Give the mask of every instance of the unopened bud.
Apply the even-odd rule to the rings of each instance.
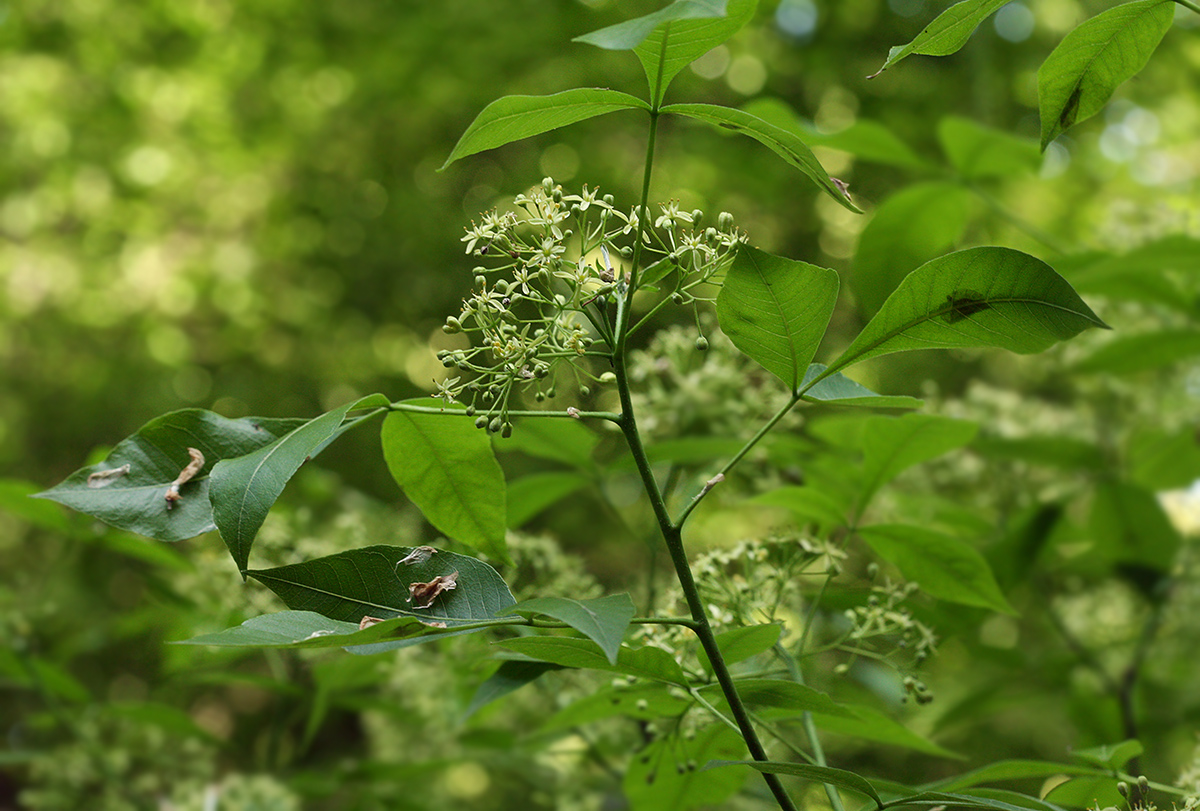
[[[603,384],[611,384],[616,382],[616,376],[614,372],[610,371],[606,371],[599,376],[599,382]]]
[[[506,439],[511,437],[513,430],[513,426],[511,422],[505,421],[501,428],[501,436]]]
[[[734,223],[733,215],[728,212],[720,212],[717,223],[719,230],[727,232],[733,229]]]
[[[499,417],[494,417],[488,424],[488,431],[494,434],[501,430],[502,422]]]
[[[709,347],[709,341],[703,336],[699,336],[695,342],[695,347],[697,351],[707,351]]]
[[[488,423],[488,418],[485,416],[479,416],[474,422],[475,427],[479,429],[483,429],[487,427]]]
[[[462,332],[462,325],[458,318],[452,316],[447,318],[445,323],[442,328],[442,329],[445,334],[456,334]]]

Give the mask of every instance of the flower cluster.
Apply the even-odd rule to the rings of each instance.
[[[682,211],[674,201],[660,206],[661,214],[652,222],[642,222],[636,208],[626,213],[614,207],[613,197],[584,187],[580,194],[567,194],[548,177],[543,183],[516,197],[514,210],[489,212],[465,234],[466,251],[490,263],[475,268],[475,288],[457,316],[448,317],[443,329],[447,334],[467,333],[475,340],[469,349],[444,349],[438,356],[445,367],[462,372],[440,383],[434,396],[482,412],[476,424],[494,431],[511,431],[506,417],[513,394],[529,391],[538,403],[555,396],[562,369],[572,376],[581,397],[588,397],[591,384],[611,382],[613,373],[596,372],[592,366],[607,367],[614,342],[614,304],[617,297],[627,297],[631,281],[640,289],[668,291],[657,286],[673,276],[674,286],[660,301],[688,305],[711,297],[709,286],[723,271],[732,250],[742,239],[728,214],[722,214],[716,227],[702,228],[703,211]],[[628,266],[639,234],[643,243],[638,262],[643,269],[636,277]]]
[[[882,638],[893,640],[895,649],[910,651],[915,665],[919,666],[936,650],[937,638],[932,629],[914,617],[902,604],[919,589],[918,584],[910,582],[902,585],[887,581],[882,585],[874,586],[866,604],[845,611],[845,616],[851,626],[845,635],[842,647],[851,651],[854,656],[865,656],[875,659],[888,658],[877,650],[874,641]],[[906,693],[914,694],[919,703],[925,703],[923,697],[927,694],[922,684],[906,679],[905,684]],[[848,669],[848,665],[839,666],[843,672]]]

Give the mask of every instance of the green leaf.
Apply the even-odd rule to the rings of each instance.
[[[1118,778],[1107,776],[1093,776],[1076,778],[1057,785],[1047,793],[1045,799],[1057,805],[1084,809],[1124,806],[1124,799],[1117,789]]]
[[[1137,739],[1128,739],[1116,744],[1108,744],[1095,747],[1070,751],[1072,756],[1087,763],[1103,768],[1115,770],[1120,770],[1132,759],[1144,754],[1144,746]]]
[[[864,424],[860,441],[864,455],[863,483],[856,512],[860,512],[878,489],[909,467],[933,459],[970,442],[978,431],[978,425],[974,422],[930,415],[910,414],[899,418],[883,416],[870,417]]]
[[[398,616],[445,623],[450,627],[492,619],[515,602],[507,586],[494,569],[480,560],[441,549],[424,561],[411,564],[400,563],[414,550],[410,547],[372,546],[272,569],[250,570],[247,574],[270,588],[292,609],[317,613],[334,620],[357,625],[365,615],[386,620]],[[411,583],[430,583],[435,577],[448,575],[458,571],[455,589],[442,592],[427,609],[416,609],[409,601]],[[406,646],[424,640],[414,639],[379,643],[355,648],[353,652],[372,653]]]
[[[500,442],[496,450],[504,452],[515,450],[530,456],[562,463],[581,471],[588,471],[594,467],[592,455],[598,442],[597,435],[579,422],[571,419],[543,418],[521,419],[516,425],[512,436]]]
[[[505,538],[506,526],[505,481],[487,433],[474,427],[472,421],[459,415],[393,411],[384,420],[381,435],[384,458],[391,473],[404,492],[434,527],[451,538],[480,550],[501,560],[508,560]],[[426,401],[411,401],[422,405]]]
[[[923,405],[923,401],[914,397],[881,395],[872,391],[839,373],[835,373],[822,379],[804,392],[803,399],[809,402],[846,406],[856,406],[878,408],[898,408],[909,409],[918,408]],[[800,387],[802,390],[810,382],[824,374],[827,367],[823,364],[814,364],[809,365]]]
[[[745,755],[745,743],[737,733],[723,724],[710,724],[700,728],[692,738],[678,734],[661,735],[633,756],[625,773],[623,790],[632,811],[682,811],[695,808],[718,808],[742,787],[750,773],[743,770],[699,769],[688,766],[716,760],[729,760]]]
[[[633,50],[651,35],[660,26],[673,21],[721,18],[726,15],[727,0],[676,0],[669,5],[655,12],[576,37],[572,41],[586,43],[606,50]]]
[[[1079,373],[1130,374],[1163,368],[1200,355],[1200,331],[1186,329],[1158,331],[1115,338],[1073,365],[1073,370]]]
[[[507,609],[504,614],[518,613],[531,616],[540,614],[551,617],[567,624],[594,641],[605,654],[611,665],[616,665],[623,638],[635,613],[633,602],[628,594],[619,594],[588,600],[577,600],[559,597],[545,597],[526,600]]]
[[[854,718],[814,713],[814,721],[820,729],[861,739],[909,749],[941,757],[961,759],[959,755],[934,743],[912,731],[883,713],[866,706],[841,704],[842,709],[850,709]]]
[[[276,613],[254,617],[233,628],[180,641],[177,644],[235,647],[310,648],[346,647],[374,643],[401,638],[409,640],[424,636],[445,635],[444,630],[424,624],[414,617],[400,617],[360,630],[356,623],[334,620],[311,611],[284,611]]]
[[[922,264],[938,256],[959,242],[964,232],[973,201],[968,190],[960,185],[941,181],[912,184],[886,199],[875,211],[860,236],[850,279],[858,307],[866,318],[875,314],[908,274]]]
[[[860,528],[858,533],[875,552],[898,568],[907,580],[918,583],[923,591],[938,599],[965,605],[987,608],[1009,614],[1016,613],[1003,595],[986,560],[978,551],[962,540],[927,528],[910,525],[876,525]]]
[[[697,436],[677,439],[669,439],[654,442],[647,447],[647,457],[652,464],[660,464],[667,463],[679,465],[699,464],[715,459],[731,457],[743,448],[744,440]]]
[[[815,522],[827,528],[843,526],[847,521],[840,504],[826,493],[812,487],[784,486],[751,498],[748,503],[758,505],[781,507],[789,510],[801,518]]]
[[[186,409],[159,416],[119,443],[102,462],[78,470],[58,485],[34,496],[49,499],[92,516],[112,526],[162,541],[180,541],[216,528],[209,496],[212,478],[205,474],[222,460],[242,456],[272,445],[286,434],[304,424],[305,420],[281,420],[250,417],[232,420],[202,409]],[[202,451],[206,463],[198,475],[180,488],[181,499],[169,510],[165,496],[169,486],[190,462],[188,447]],[[127,464],[130,470],[123,475],[89,480],[89,476],[123,468]]]
[[[1102,470],[1109,463],[1101,451],[1094,443],[1063,436],[1033,435],[1017,438],[986,437],[977,439],[972,446],[975,451],[990,459],[1017,461],[1071,470],[1092,471]]]
[[[461,719],[466,720],[484,706],[533,682],[549,671],[561,669],[559,665],[543,662],[516,660],[501,662],[500,667],[477,689]]]
[[[886,803],[887,808],[916,805],[944,806],[983,809],[990,809],[994,811],[1025,811],[1030,807],[1028,804],[1018,805],[991,797],[974,794],[952,793],[927,791],[907,796]],[[1050,805],[1039,803],[1037,807],[1044,808]]]
[[[971,180],[1015,176],[1036,171],[1041,163],[1041,154],[1036,142],[985,126],[969,119],[948,115],[939,122],[938,137],[944,151],[953,166],[964,179]]]
[[[734,765],[745,765],[764,773],[783,774],[801,777],[812,781],[835,786],[872,799],[878,808],[883,808],[883,801],[869,781],[850,771],[823,766],[799,763],[768,761],[737,761],[715,760],[706,764],[705,770]]]
[[[1096,488],[1089,525],[1098,551],[1109,561],[1152,567],[1162,572],[1169,571],[1182,542],[1182,538],[1154,493],[1142,487],[1126,482],[1101,482]]]
[[[915,152],[889,129],[879,122],[860,118],[848,127],[833,133],[824,133],[798,115],[790,106],[780,99],[763,97],[748,102],[741,109],[785,130],[791,131],[811,147],[821,146],[849,153],[864,161],[910,169],[928,169],[929,165]]]
[[[1140,301],[1162,305],[1192,317],[1199,313],[1196,294],[1179,283],[1200,267],[1200,239],[1179,235],[1174,235],[1147,243],[1121,255],[1095,254],[1059,259],[1060,270],[1079,292],[1097,294],[1115,301]],[[1163,271],[1182,271],[1180,280]]]
[[[765,253],[743,244],[739,246],[717,298],[717,315],[722,329],[739,349],[777,376],[793,391],[799,386],[823,336],[837,300],[838,277],[835,271]]]
[[[933,783],[928,787],[942,791],[957,791],[987,783],[1006,780],[1041,779],[1057,775],[1075,775],[1092,773],[1094,769],[1074,765],[1045,761],[1013,759],[996,762],[960,775]]]
[[[686,685],[687,681],[682,669],[671,655],[660,648],[650,646],[639,648],[621,647],[615,665],[609,662],[607,654],[594,642],[588,639],[546,636],[531,636],[504,640],[496,644],[535,660],[555,663],[566,667],[592,669],[629,675],[682,685]]]
[[[547,132],[593,117],[624,109],[650,109],[646,102],[631,95],[603,88],[578,88],[546,96],[507,96],[493,102],[484,108],[464,133],[439,171],[464,157]]]
[[[947,9],[938,16],[907,45],[893,47],[881,69],[867,78],[874,78],[893,65],[912,54],[938,56],[950,55],[962,48],[982,21],[1006,4],[1010,0],[964,0]]]
[[[1095,16],[1068,33],[1038,70],[1039,113],[1041,121],[1041,146],[1043,150],[1061,133],[1098,112],[1107,102],[1117,87],[1142,69],[1173,22],[1175,5],[1171,0],[1139,0],[1119,5]]]
[[[717,105],[699,104],[673,104],[662,107],[662,112],[685,116],[709,123],[721,128],[740,132],[764,144],[790,164],[808,176],[814,183],[846,208],[857,213],[862,212],[852,201],[847,192],[830,177],[805,142],[793,132],[781,128],[747,112]]]
[[[716,643],[726,664],[731,665],[769,650],[779,641],[783,628],[780,623],[758,625],[733,628],[716,634]],[[701,664],[710,674],[712,671],[711,663],[705,651],[701,648],[698,655]]]
[[[239,570],[246,571],[251,546],[270,509],[282,492],[288,481],[302,465],[341,433],[345,419],[350,411],[387,405],[387,399],[377,393],[346,404],[305,423],[274,442],[246,455],[223,459],[212,468],[209,492],[213,519]]]
[[[618,686],[607,685],[585,695],[555,713],[541,725],[541,729],[547,731],[565,730],[589,724],[599,720],[619,716],[648,721],[663,718],[678,718],[695,702],[673,694],[665,683],[641,681],[630,685],[621,680]]]
[[[1131,482],[1153,491],[1161,491],[1187,487],[1200,477],[1200,438],[1194,428],[1168,432],[1154,427],[1142,426],[1134,429],[1127,441],[1125,456]]]
[[[588,484],[588,479],[575,473],[563,472],[548,472],[528,475],[507,484],[506,507],[506,523],[509,528],[517,529],[551,506],[579,490]]]
[[[856,719],[855,714],[825,694],[798,682],[780,679],[745,678],[735,680],[738,693],[744,702],[752,706],[773,708],[798,713],[809,712],[850,719]],[[719,706],[727,707],[720,685],[710,684],[700,689],[702,693],[710,694],[708,700]]]
[[[1024,354],[1042,351],[1057,341],[1068,339],[1089,328],[1108,328],[1077,295],[1067,282],[1043,262],[1016,250],[991,246],[967,249],[932,260],[909,274],[848,348],[827,370],[825,375],[873,357],[900,351],[976,347],[997,347]]]

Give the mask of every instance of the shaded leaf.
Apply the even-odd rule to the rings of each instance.
[[[539,614],[551,617],[569,625],[595,642],[604,652],[610,664],[616,665],[621,642],[635,613],[634,605],[628,594],[617,594],[589,600],[577,600],[560,597],[545,597],[526,600],[511,607],[502,613],[507,614],[517,613],[530,616]]]
[[[931,784],[928,788],[952,792],[996,781],[1030,779],[1040,779],[1057,775],[1075,775],[1093,773],[1092,768],[1047,761],[1013,759],[995,762],[974,770]]]
[[[1159,369],[1200,355],[1200,331],[1185,329],[1175,330],[1165,330],[1115,338],[1074,364],[1073,370],[1078,373],[1130,374],[1145,371]]]
[[[384,458],[394,479],[431,524],[449,537],[502,560],[508,560],[505,538],[506,526],[505,481],[487,433],[474,427],[472,421],[459,415],[393,411],[385,418],[381,433]],[[424,400],[412,403],[426,404]]]
[[[620,716],[643,720],[678,717],[695,702],[670,693],[666,683],[641,681],[631,685],[622,682],[619,686],[607,685],[585,695],[555,713],[542,724],[541,729],[548,731],[568,729],[588,724],[602,719]]]
[[[1152,427],[1143,426],[1134,430],[1128,438],[1125,454],[1130,481],[1150,490],[1160,491],[1187,487],[1193,482],[1200,478],[1200,434],[1194,429],[1169,432]]]
[[[838,787],[867,797],[874,801],[877,807],[882,808],[884,803],[870,782],[853,772],[835,768],[810,764],[770,761],[736,761],[714,760],[706,764],[705,769],[711,769],[734,765],[744,765],[765,773],[783,774],[801,777],[817,782]]]
[[[745,443],[743,440],[701,436],[662,440],[649,445],[646,450],[649,461],[653,464],[667,463],[684,465],[703,463],[714,459],[731,457],[743,448]]]
[[[1162,572],[1169,571],[1183,540],[1154,493],[1142,487],[1127,482],[1111,481],[1097,485],[1089,524],[1097,549],[1107,560],[1152,567]]]
[[[517,529],[545,510],[588,484],[588,480],[579,474],[564,472],[548,472],[528,475],[507,484],[506,507],[506,523],[509,528]]]
[[[1116,744],[1108,744],[1089,748],[1072,750],[1071,755],[1075,758],[1102,768],[1121,770],[1130,760],[1143,754],[1145,750],[1141,742],[1135,739],[1128,739]]]
[[[1059,259],[1060,271],[1080,293],[1094,293],[1116,301],[1141,301],[1162,305],[1190,316],[1196,316],[1200,308],[1194,288],[1196,269],[1200,268],[1200,239],[1177,234],[1144,244],[1124,254],[1093,253]],[[1167,270],[1183,271],[1183,278],[1176,280]],[[1178,282],[1187,280],[1190,275],[1191,289],[1186,289]]]
[[[911,54],[938,56],[950,55],[962,48],[982,21],[1006,4],[1010,0],[962,0],[941,13],[908,44],[890,49],[887,59],[881,68],[869,78],[873,78]]]
[[[839,373],[821,378],[817,384],[805,390],[803,399],[810,402],[817,402],[832,405],[869,407],[876,408],[902,408],[907,409],[920,408],[923,404],[922,400],[907,396],[880,395]],[[810,381],[821,376],[827,368],[824,364],[811,364],[807,369],[800,387],[802,391]]]
[[[939,141],[950,162],[961,176],[969,180],[1015,176],[1036,171],[1042,162],[1037,142],[985,126],[972,120],[956,116],[947,116],[940,121],[938,127]]]
[[[1091,18],[1069,32],[1040,67],[1038,73],[1039,114],[1041,121],[1041,146],[1043,150],[1061,133],[1101,110],[1118,86],[1142,69],[1173,22],[1175,5],[1171,0],[1139,0],[1116,6]]]
[[[879,556],[896,566],[908,581],[918,583],[922,591],[938,599],[965,605],[987,608],[1009,614],[1016,613],[1004,597],[986,560],[978,551],[962,540],[927,528],[910,525],[876,525],[859,529],[859,534]]]
[[[501,663],[500,667],[485,681],[477,689],[461,719],[466,720],[484,706],[533,682],[549,671],[561,669],[561,666],[546,662],[512,660]]]
[[[862,429],[861,446],[864,454],[863,483],[856,512],[860,512],[878,489],[909,467],[933,459],[970,442],[978,431],[978,425],[973,422],[931,415],[910,414],[899,418],[879,416],[869,418]]]
[[[805,174],[819,187],[845,207],[857,213],[861,213],[841,186],[833,181],[804,141],[793,132],[779,127],[744,111],[716,105],[700,104],[673,104],[662,107],[662,112],[685,116],[709,123],[723,129],[739,132],[764,144],[790,164]]]
[[[592,454],[598,442],[597,435],[579,422],[571,419],[530,418],[520,420],[516,425],[512,436],[500,442],[496,450],[504,452],[515,450],[537,458],[563,463],[576,469],[586,471],[593,467]]]
[[[990,459],[1020,461],[1070,470],[1097,471],[1103,469],[1108,463],[1100,449],[1094,443],[1063,436],[1034,435],[1017,438],[985,437],[976,439],[972,446],[975,451]]]
[[[723,724],[710,724],[700,728],[692,738],[680,735],[662,735],[634,755],[626,771],[623,783],[623,789],[632,811],[680,811],[700,807],[716,808],[741,788],[750,773],[743,770],[727,769],[704,770],[696,766],[715,760],[726,760],[745,755],[745,743],[738,734]]]
[[[717,298],[717,313],[721,328],[739,349],[777,376],[793,391],[799,386],[826,329],[837,299],[838,275],[832,270],[768,254],[743,244],[739,246]]]
[[[284,611],[250,618],[237,627],[180,641],[175,644],[235,647],[306,648],[345,647],[401,638],[408,639],[424,636],[443,635],[446,631],[424,624],[414,617],[398,617],[360,630],[358,624],[335,620],[310,611]]]
[[[631,95],[603,88],[578,88],[546,96],[513,95],[496,100],[484,108],[464,133],[439,171],[444,169],[459,159],[601,115],[624,109],[650,109],[646,102]]]
[[[593,669],[624,674],[682,685],[686,685],[687,681],[679,665],[670,654],[660,648],[650,646],[639,648],[621,647],[615,665],[610,663],[606,653],[594,642],[589,639],[545,636],[531,636],[504,640],[496,644],[535,660],[555,663],[567,667]]]
[[[212,468],[209,496],[212,506],[213,519],[239,570],[245,571],[253,541],[268,513],[290,479],[301,466],[340,434],[346,417],[351,411],[388,405],[388,400],[377,393],[346,404],[303,424],[271,444],[247,455],[223,459]]]
[[[1041,351],[1088,328],[1107,328],[1066,282],[1044,262],[1016,250],[992,246],[967,249],[932,260],[909,274],[848,348],[827,369],[825,375],[869,358],[900,351],[973,347],[997,347],[1023,354]]]
[[[780,623],[737,627],[716,634],[715,639],[726,665],[731,665],[771,649],[780,638],[783,628]],[[711,662],[702,647],[698,652],[700,662],[707,672],[712,672]]]
[[[844,525],[846,521],[842,506],[828,494],[812,487],[784,486],[753,497],[748,503],[759,505],[781,507],[789,510],[801,518],[815,522],[825,527],[830,528]]]
[[[1045,796],[1046,800],[1061,806],[1083,809],[1113,807],[1120,807],[1125,803],[1124,798],[1117,789],[1118,778],[1109,776],[1085,776],[1066,781],[1054,787]]]
[[[1006,801],[976,794],[953,793],[926,791],[896,799],[885,804],[888,808],[914,805],[945,806],[984,809],[991,809],[995,811],[1025,811],[1028,805],[1015,805]]]
[[[789,711],[799,714],[805,712],[820,713],[828,716],[855,719],[856,715],[824,693],[794,681],[780,679],[744,678],[734,680],[738,693],[744,702],[750,706],[767,707]],[[701,688],[701,692],[709,694],[709,700],[717,706],[728,707],[719,685],[712,684]]]
[[[866,706],[841,704],[842,708],[851,710],[853,718],[815,713],[813,717],[816,724],[820,729],[861,739],[909,749],[941,757],[961,759],[959,755],[932,742],[878,711]]]
[[[300,611],[311,611],[341,622],[358,624],[364,616],[386,619],[401,616],[443,622],[450,627],[492,619],[515,602],[505,583],[491,566],[475,558],[441,550],[424,561],[410,565],[398,563],[413,551],[412,547],[372,546],[271,569],[250,570],[247,574],[273,590],[289,608]],[[459,573],[455,590],[441,592],[429,609],[415,610],[409,600],[411,583],[424,583],[455,572]],[[356,648],[354,652],[374,653],[412,644],[422,640],[401,640]]]
[[[36,494],[92,516],[112,526],[163,541],[177,541],[216,529],[209,494],[212,480],[204,471],[181,488],[182,498],[168,511],[167,488],[190,461],[188,447],[195,447],[205,455],[207,471],[226,458],[241,457],[269,446],[291,431],[305,424],[306,420],[279,420],[250,417],[232,420],[199,408],[172,412],[152,420],[112,449],[104,461],[78,470],[54,488]],[[94,480],[89,487],[89,476],[123,468],[129,465],[127,474]]]

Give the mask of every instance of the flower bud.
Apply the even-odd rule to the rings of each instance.
[[[480,288],[486,288],[486,277],[482,275],[477,275],[475,278],[475,284]]]
[[[632,247],[628,246],[622,246],[619,250],[620,255],[624,258],[628,258],[632,256],[633,251]]]
[[[542,183],[543,190],[548,194],[551,193],[554,187],[554,180],[548,176],[543,178]]]
[[[600,375],[599,382],[603,384],[611,384],[616,382],[616,376],[614,372],[610,371],[606,371]]]
[[[579,391],[580,397],[586,397],[590,395],[591,391],[589,387],[585,385],[580,387]]]
[[[728,232],[732,230],[734,225],[734,220],[733,215],[728,212],[721,212],[717,220],[718,227],[721,231]]]
[[[501,427],[501,436],[506,439],[511,437],[513,430],[513,426],[511,422],[505,421]]]
[[[446,334],[456,334],[462,332],[462,325],[458,318],[452,316],[447,318],[441,330]]]
[[[487,427],[488,422],[488,418],[485,416],[479,416],[474,422],[475,427],[479,429],[483,429]]]
[[[694,209],[691,213],[692,224],[698,227],[701,223],[703,219],[704,215],[703,211],[699,209]]]
[[[468,416],[474,416],[476,412],[476,409],[474,405],[470,405],[466,407],[466,408],[464,413]]]
[[[488,424],[488,428],[489,432],[493,433],[497,433],[501,430],[502,424],[502,420],[498,417],[494,417]]]
[[[709,347],[709,341],[702,335],[696,338],[695,345],[695,349],[702,352],[707,351]]]

